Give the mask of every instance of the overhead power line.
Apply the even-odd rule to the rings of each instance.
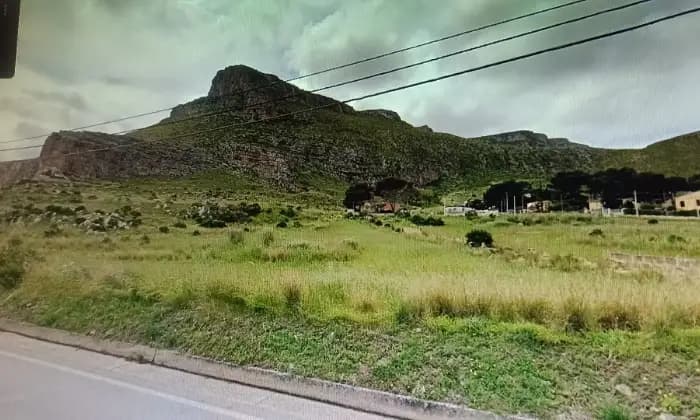
[[[610,13],[653,1],[651,0],[638,0],[633,2],[595,12],[521,33],[446,54],[395,68],[342,82],[329,85],[309,91],[307,93],[314,93],[351,84],[400,71],[445,59],[516,39],[531,35],[602,15]],[[160,126],[183,123],[187,121],[229,113],[254,108],[279,102],[296,97],[307,92],[303,91],[240,107],[224,109],[173,120],[162,122],[158,125]],[[0,149],[0,151],[33,149],[43,147],[40,145],[36,145],[7,149]],[[131,130],[126,130],[112,134],[125,134]]]
[[[483,65],[466,69],[413,83],[403,85],[352,98],[341,102],[346,104],[384,95],[412,88],[495,67],[570,48],[604,39],[613,37],[688,15],[700,12],[700,7],[697,7],[635,25],[575,41],[566,43]],[[308,108],[288,113],[246,122],[229,124],[209,129],[162,138],[89,150],[66,153],[61,156],[78,155],[88,153],[111,150],[149,143],[178,139],[233,128],[242,127],[254,124],[275,120],[337,106],[337,102],[325,105]]]
[[[266,85],[252,88],[235,93],[234,95],[238,95],[284,83],[296,81],[369,62],[405,52],[426,46],[435,44],[502,25],[571,6],[589,1],[590,0],[575,0],[569,2],[499,21],[453,34],[434,39],[355,61],[348,63],[305,74],[284,80],[279,80]],[[173,106],[113,119],[72,128],[66,131],[79,131],[106,125],[158,114],[172,110],[180,104]],[[45,133],[45,134],[9,140],[0,141],[0,144],[11,143],[38,139],[49,136],[52,133]],[[223,95],[224,97],[233,95]]]
[[[595,12],[542,27],[471,47],[413,63],[349,80],[328,85],[308,91],[303,92],[315,93],[352,84],[427,64],[470,52],[531,35],[560,27],[585,20],[602,15],[636,6],[653,1],[654,0],[638,0],[633,2]],[[256,103],[242,106],[235,109],[231,106],[224,109],[185,117],[159,123],[159,126],[176,124],[197,119],[229,113],[281,102],[298,96],[302,93],[294,93],[287,95]],[[125,134],[134,130],[125,130],[111,134]]]

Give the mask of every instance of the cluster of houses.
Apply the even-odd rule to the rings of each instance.
[[[677,195],[663,203],[662,208],[675,208],[676,212],[695,212],[698,217],[700,217],[700,191],[694,191]],[[499,214],[499,210],[495,208],[487,210],[478,210],[471,207],[466,202],[461,205],[444,206],[444,216],[464,216],[469,215],[486,216]],[[522,207],[511,209],[512,213],[551,213],[552,201],[546,200],[542,201],[535,201],[527,203]],[[616,210],[605,208],[601,200],[591,198],[588,202],[588,207],[582,210],[587,213],[607,215],[624,214],[624,209]],[[641,205],[631,198],[622,201],[628,201],[631,205],[631,209],[638,209]]]
[[[478,216],[486,216],[497,215],[501,212],[495,208],[484,210],[478,210],[471,207],[466,202],[461,205],[451,206],[444,206],[444,216],[465,216],[471,214]],[[548,200],[542,201],[535,201],[526,204],[525,208],[520,209],[519,212],[534,213],[546,213],[550,212],[552,202]],[[518,210],[514,208],[513,212],[518,212]]]
[[[674,208],[676,212],[689,213],[694,213],[700,218],[700,191],[696,191],[679,194],[653,207],[658,207],[657,211],[662,211]],[[589,199],[588,208],[584,211],[594,214],[612,215],[617,213],[621,214],[625,214],[624,209],[614,210],[609,208],[605,208],[602,202],[597,199]],[[632,197],[623,199],[623,203],[627,203],[632,210],[635,211],[650,203],[639,203]]]

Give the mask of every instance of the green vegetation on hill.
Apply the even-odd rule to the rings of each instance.
[[[700,173],[700,132],[695,132],[655,143],[642,149],[604,150],[600,152],[598,164],[600,168],[619,168],[628,167],[633,168],[640,172],[648,172],[661,173],[668,176],[677,176],[688,177]]]

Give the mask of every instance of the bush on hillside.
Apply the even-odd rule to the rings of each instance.
[[[444,226],[445,223],[442,219],[431,216],[425,217],[417,214],[410,217],[410,221],[414,224],[420,226]]]
[[[262,212],[260,205],[256,203],[251,204],[243,203],[232,205],[222,206],[216,203],[208,203],[204,204],[195,204],[189,209],[182,212],[182,216],[193,220],[202,227],[215,228],[220,228],[224,227],[229,223],[247,223]]]
[[[0,288],[8,289],[12,289],[18,286],[22,281],[26,273],[26,264],[30,254],[21,247],[21,242],[15,240],[14,245],[7,246],[0,251]]]
[[[493,244],[493,237],[488,231],[475,229],[467,233],[466,237],[466,241],[469,246],[474,247],[479,247],[483,246],[491,248]]]

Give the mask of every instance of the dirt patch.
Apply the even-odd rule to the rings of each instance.
[[[700,260],[696,259],[675,257],[668,257],[641,255],[636,255],[620,253],[611,253],[609,257],[619,270],[630,271],[638,271],[647,270],[659,272],[669,279],[682,279],[686,280],[700,277]]]

